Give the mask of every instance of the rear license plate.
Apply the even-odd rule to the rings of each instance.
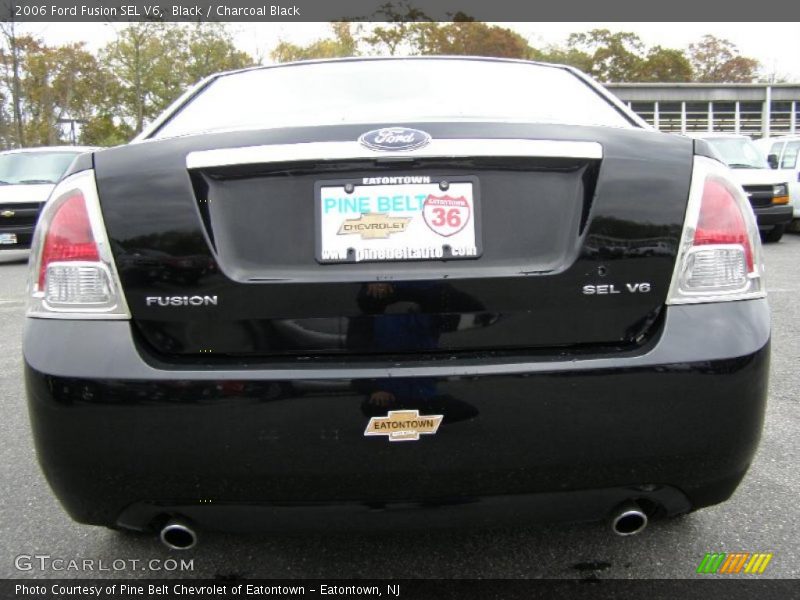
[[[0,245],[14,245],[18,243],[17,235],[13,233],[4,233],[0,235]]]
[[[377,177],[358,180],[319,182],[316,187],[317,242],[316,257],[320,263],[473,259],[481,256],[480,221],[477,178],[463,176],[453,180],[437,179],[426,177]]]

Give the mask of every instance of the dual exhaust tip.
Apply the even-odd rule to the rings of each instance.
[[[172,519],[165,524],[162,528],[159,536],[162,543],[168,548],[172,550],[188,550],[196,546],[198,537],[196,531],[190,523],[184,520]]]
[[[612,515],[611,526],[614,533],[620,536],[633,536],[643,531],[649,522],[646,514],[639,505],[633,502],[627,502],[618,507]],[[160,532],[160,539],[165,546],[173,550],[189,550],[196,546],[198,537],[194,528],[188,521],[177,519],[171,519],[162,528]]]
[[[626,502],[618,507],[612,514],[611,526],[614,533],[620,536],[633,536],[643,531],[648,524],[648,519],[646,514],[638,504],[634,502]]]

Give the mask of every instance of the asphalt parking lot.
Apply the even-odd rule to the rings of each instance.
[[[675,520],[656,522],[635,538],[618,538],[605,523],[512,528],[475,531],[377,531],[371,534],[282,536],[205,534],[195,550],[181,553],[170,552],[150,536],[126,534],[73,523],[60,508],[39,471],[33,449],[23,391],[21,351],[27,252],[0,253],[0,431],[2,438],[0,525],[0,577],[126,577],[285,578],[414,577],[527,578],[531,577],[668,578],[696,577],[695,569],[706,552],[770,552],[775,555],[763,577],[800,578],[800,443],[800,406],[796,384],[800,354],[800,235],[788,235],[779,243],[766,246],[767,279],[773,316],[773,351],[770,396],[765,430],[757,457],[744,482],[729,502]],[[31,571],[16,568],[20,556],[48,555],[52,558],[104,561],[107,571],[58,571],[33,563]],[[143,566],[153,559],[193,559],[192,571],[163,571]],[[113,570],[112,561],[126,561],[124,570]]]

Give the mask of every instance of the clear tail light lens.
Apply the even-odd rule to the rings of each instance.
[[[763,278],[764,268],[761,256],[761,246],[755,216],[743,190],[729,176],[727,167],[711,159],[697,156],[695,162],[682,237],[667,304],[679,304],[749,299],[766,296]]]
[[[28,316],[48,318],[85,318],[126,319],[130,317],[113,260],[101,214],[93,171],[83,171],[60,182],[53,191],[41,214],[34,236],[30,265]]]

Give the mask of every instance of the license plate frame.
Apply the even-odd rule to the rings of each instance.
[[[381,175],[368,177],[325,180],[315,182],[314,196],[315,258],[319,264],[343,264],[467,260],[480,258],[483,254],[480,191],[478,177],[471,175],[436,176],[400,175]],[[333,199],[337,205],[330,206]],[[389,191],[395,192],[387,197]]]

